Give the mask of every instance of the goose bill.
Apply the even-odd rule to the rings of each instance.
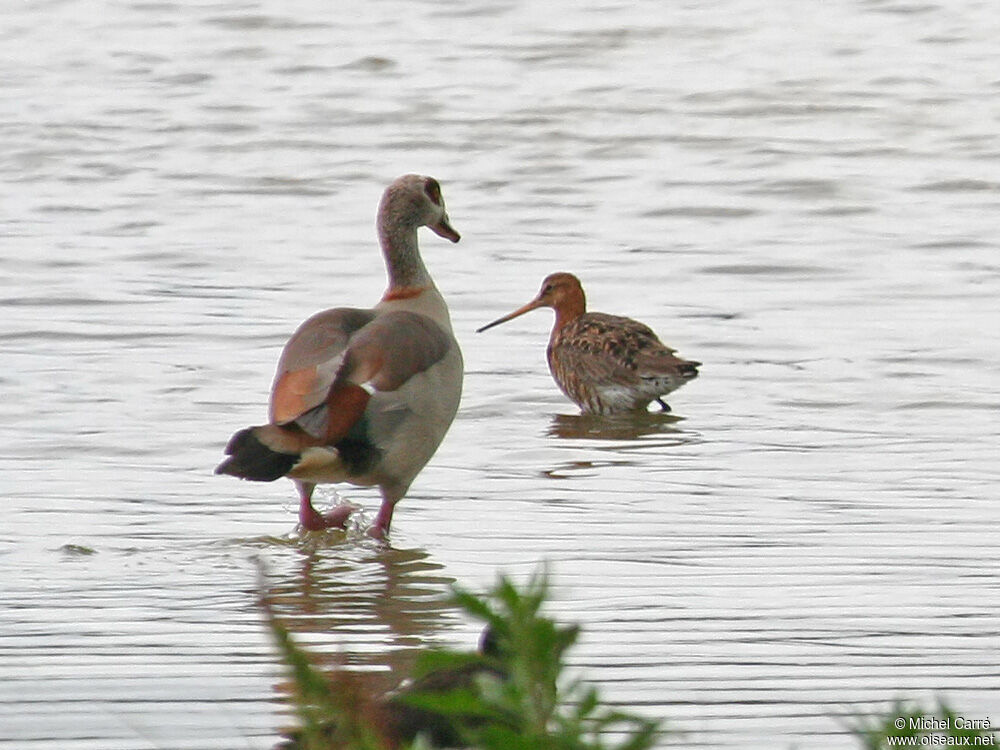
[[[460,240],[461,236],[449,223],[449,219],[445,216],[437,223],[429,225],[429,228],[438,235],[449,240],[455,244]]]

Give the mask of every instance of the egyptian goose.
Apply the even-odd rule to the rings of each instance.
[[[649,327],[629,318],[587,311],[585,294],[579,279],[570,273],[561,272],[548,275],[535,299],[518,309],[480,328],[480,332],[541,307],[552,307],[556,315],[547,350],[550,371],[560,389],[586,413],[608,415],[646,409],[654,399],[667,412],[670,408],[661,398],[698,375],[700,363],[679,358],[672,349],[664,345]]]
[[[425,226],[454,243],[461,237],[450,225],[439,183],[428,176],[404,175],[388,185],[378,207],[377,230],[388,274],[388,288],[375,308],[336,308],[314,314],[297,329],[282,350],[271,391],[268,423],[235,432],[225,449],[227,457],[215,471],[258,482],[290,477],[299,491],[299,525],[309,531],[344,526],[354,506],[343,504],[322,515],[312,506],[312,494],[317,483],[344,483],[379,487],[382,503],[369,533],[377,538],[386,538],[395,506],[439,446],[457,411],[462,389],[463,359],[452,329],[448,309],[423,262],[418,249],[417,227]]]

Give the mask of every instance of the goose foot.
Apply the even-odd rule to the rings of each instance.
[[[310,505],[303,508],[300,513],[300,526],[307,531],[316,531],[333,528],[345,528],[351,513],[355,510],[355,506],[348,504],[342,504],[325,513],[319,513]]]
[[[388,530],[379,526],[371,526],[366,533],[371,538],[383,542],[388,542]]]

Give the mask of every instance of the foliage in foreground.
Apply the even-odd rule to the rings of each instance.
[[[536,576],[520,589],[504,576],[485,597],[455,587],[455,603],[486,626],[488,647],[479,655],[446,650],[426,652],[418,659],[413,687],[391,696],[369,696],[358,676],[344,670],[326,674],[294,642],[264,596],[261,601],[280,652],[291,673],[294,706],[301,726],[294,740],[283,746],[288,750],[426,750],[431,747],[464,746],[481,750],[648,750],[656,744],[660,731],[658,723],[603,706],[597,689],[565,678],[565,654],[578,638],[577,626],[560,626],[539,613],[547,595],[546,576]],[[986,718],[977,721],[961,716],[942,702],[931,713],[899,701],[887,715],[857,719],[849,726],[864,750],[886,750],[903,747],[997,747],[999,737]]]
[[[357,678],[347,673],[323,674],[294,642],[263,596],[262,603],[282,658],[291,670],[294,703],[301,729],[292,747],[302,750],[394,750],[398,748],[426,748],[435,736],[447,737],[445,744],[488,750],[647,750],[655,745],[659,731],[658,723],[604,706],[596,688],[565,677],[565,654],[578,638],[577,626],[560,626],[540,613],[548,592],[546,576],[537,576],[520,588],[503,576],[485,597],[455,588],[455,603],[486,626],[488,647],[478,656],[452,651],[434,651],[423,654],[416,665],[415,689],[388,699],[366,696]],[[445,723],[448,731],[439,732],[437,726],[412,736],[396,730],[405,723]]]

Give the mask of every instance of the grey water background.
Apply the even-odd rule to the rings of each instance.
[[[660,2],[640,1],[405,2],[53,0],[0,7],[0,391],[0,746],[15,748],[269,748],[288,723],[282,675],[256,605],[258,557],[279,612],[330,667],[356,670],[387,687],[426,645],[473,646],[477,630],[447,603],[450,583],[481,590],[502,571],[522,580],[546,562],[553,578],[552,614],[585,627],[572,667],[613,702],[669,722],[664,747],[855,748],[843,718],[886,709],[895,698],[946,699],[968,716],[1000,723],[998,427],[1000,400],[1000,172],[1000,16],[990,2],[893,0]],[[397,510],[390,550],[351,534],[322,544],[297,538],[291,485],[243,484],[211,473],[232,430],[261,420],[279,347],[302,318],[325,306],[374,304],[385,283],[372,225],[381,187],[404,171],[440,178],[460,245],[422,235],[423,254],[450,306],[467,365],[463,407],[442,447]],[[636,317],[704,368],[702,377],[672,396],[673,415],[610,422],[581,418],[550,381],[543,355],[552,315],[545,310],[480,335],[474,329],[533,297],[543,276],[559,269],[581,276],[593,309]],[[373,492],[341,489],[373,518]]]

